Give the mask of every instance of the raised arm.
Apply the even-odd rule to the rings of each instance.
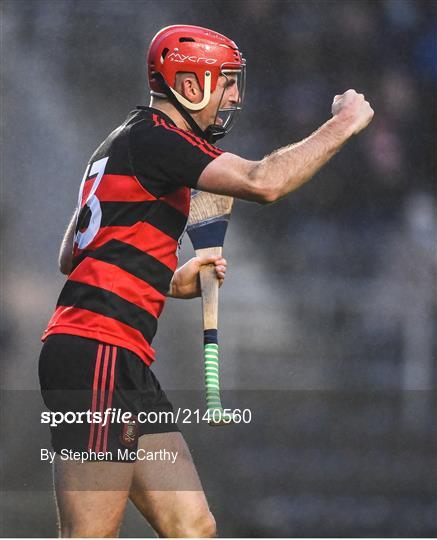
[[[353,136],[365,128],[372,120],[374,112],[362,94],[358,94],[352,89],[340,96],[335,96],[332,106],[333,117],[307,138],[299,142],[277,150],[260,161],[248,161],[230,153],[225,153],[208,165],[199,178],[198,189],[214,193],[230,195],[242,199],[264,203],[274,202],[296,189],[309,179]]]
[[[62,240],[59,252],[58,262],[61,273],[68,275],[71,271],[72,267],[73,251],[73,245],[74,233],[76,224],[77,210],[76,210],[73,215],[70,221],[64,234],[63,240]]]

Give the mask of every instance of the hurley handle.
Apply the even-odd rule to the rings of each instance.
[[[223,413],[220,395],[219,357],[218,334],[218,291],[219,287],[214,264],[202,265],[200,271],[200,280],[202,295],[202,304],[204,335],[204,367],[207,409],[209,416],[209,424],[213,426],[232,423],[232,417]],[[196,250],[196,256],[207,256],[216,255],[221,256],[222,252],[222,247],[214,247],[212,248],[205,248]]]
[[[218,326],[218,296],[219,286],[214,264],[200,266],[200,280],[202,296],[203,325],[205,330],[217,330]],[[222,247],[213,247],[211,248],[205,248],[196,250],[196,256],[222,256]]]

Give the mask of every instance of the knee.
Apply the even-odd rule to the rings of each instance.
[[[215,538],[217,533],[215,519],[211,512],[208,511],[198,516],[190,518],[192,519],[185,518],[179,521],[173,523],[165,530],[160,532],[162,537],[168,537],[179,538],[183,537],[190,538]]]
[[[196,536],[202,538],[212,538],[216,537],[217,533],[216,522],[214,517],[212,513],[208,511],[208,512],[203,515],[195,524],[195,528],[193,532],[193,536]]]

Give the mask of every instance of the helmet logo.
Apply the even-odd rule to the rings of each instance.
[[[211,58],[193,56],[188,55],[184,55],[180,53],[172,52],[171,54],[167,55],[166,59],[167,58],[172,62],[176,62],[180,63],[187,62],[191,62],[196,64],[200,64],[202,63],[210,65],[211,64],[215,64],[217,61],[217,59]]]

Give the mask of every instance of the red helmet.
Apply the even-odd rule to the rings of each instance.
[[[212,30],[192,25],[174,25],[161,29],[152,40],[147,54],[148,72],[148,80],[152,95],[171,98],[169,90],[183,107],[191,111],[199,111],[209,103],[211,93],[215,90],[219,76],[229,73],[237,74],[240,78],[239,87],[239,103],[233,108],[234,112],[241,109],[244,91],[245,62],[236,44],[228,38]],[[177,72],[187,72],[194,73],[204,94],[202,101],[197,104],[193,103],[186,99],[175,90],[175,81]],[[231,122],[227,122],[228,128]]]

